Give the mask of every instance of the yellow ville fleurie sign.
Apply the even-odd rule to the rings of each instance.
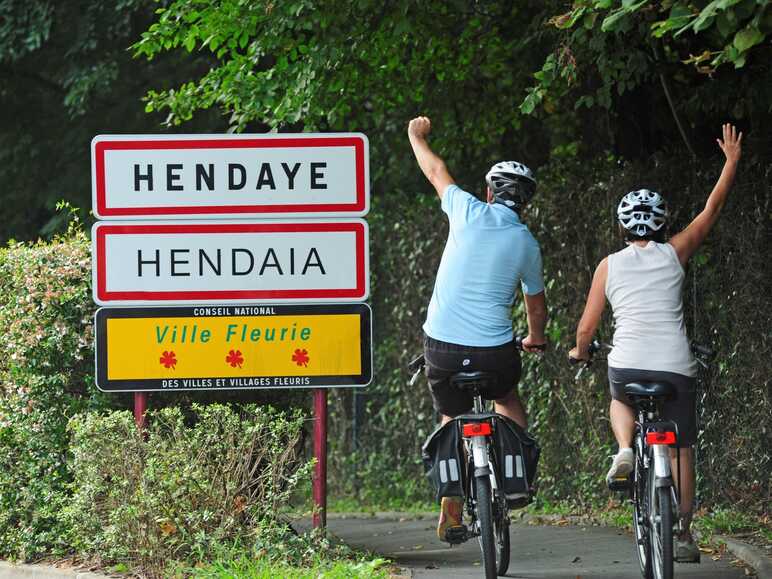
[[[365,304],[328,304],[330,305],[219,306],[136,308],[101,308],[95,317],[97,387],[104,391],[134,391],[353,386],[365,386],[372,377],[370,308]]]

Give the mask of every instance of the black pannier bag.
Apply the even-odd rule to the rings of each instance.
[[[534,493],[534,483],[540,450],[534,438],[521,427],[507,417],[497,415],[494,420],[493,439],[491,445],[500,474],[500,480],[510,508],[526,506],[531,500]],[[430,434],[422,448],[422,457],[427,477],[435,488],[437,502],[443,497],[464,497],[465,461],[460,427],[456,421],[450,421]]]
[[[463,472],[464,471],[462,444],[457,422],[451,421],[432,432],[422,447],[422,457],[427,476],[436,490],[436,501],[440,501],[442,497],[464,497]]]
[[[501,484],[510,508],[526,506],[531,500],[534,493],[534,484],[540,450],[534,438],[515,422],[504,416],[498,415],[495,420],[493,447],[501,479]]]

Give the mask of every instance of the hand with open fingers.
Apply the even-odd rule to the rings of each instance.
[[[421,138],[425,138],[430,133],[431,127],[431,122],[429,118],[424,116],[420,116],[410,120],[408,128],[408,134],[410,137]]]
[[[522,340],[522,346],[524,351],[541,355],[545,353],[546,347],[546,340],[543,338],[539,340],[534,339],[530,334]]]
[[[568,355],[569,359],[587,361],[590,357],[588,352],[581,353],[577,347],[573,347],[570,351]]]
[[[724,153],[726,157],[727,161],[731,161],[736,163],[740,160],[741,154],[741,150],[742,132],[738,133],[735,126],[727,123],[722,126],[723,132],[723,142],[721,139],[717,139],[717,143]]]

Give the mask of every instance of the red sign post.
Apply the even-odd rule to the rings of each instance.
[[[314,394],[314,419],[313,436],[314,456],[316,460],[313,476],[313,499],[316,506],[316,510],[313,515],[313,528],[326,527],[327,489],[327,422],[328,410],[326,389],[315,389]]]

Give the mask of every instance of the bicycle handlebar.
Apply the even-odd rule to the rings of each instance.
[[[576,374],[575,379],[579,378],[586,368],[592,365],[593,358],[595,354],[603,349],[612,349],[612,345],[601,342],[596,339],[592,341],[588,348],[589,359],[585,360],[573,358],[569,356],[569,362],[572,366],[583,362],[582,366]],[[707,362],[712,361],[716,355],[716,351],[710,347],[702,345],[692,341],[690,347],[696,359],[702,366],[707,368]]]
[[[523,344],[523,337],[519,336],[515,336],[514,341],[515,348],[520,351],[525,351]],[[542,352],[546,351],[547,345],[546,343],[544,344],[540,344],[531,346],[531,348],[538,350]]]

